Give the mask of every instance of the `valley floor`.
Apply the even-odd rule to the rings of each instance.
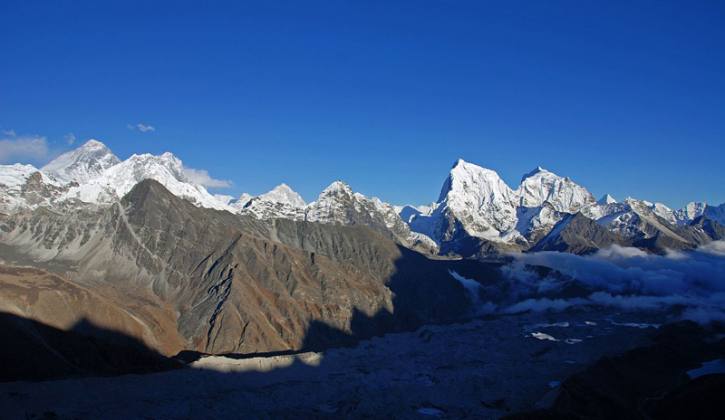
[[[353,348],[334,349],[318,353],[238,359],[227,357],[203,357],[184,369],[153,374],[59,380],[33,383],[19,382],[0,384],[0,403],[3,418],[143,418],[166,419],[199,418],[337,418],[345,417],[406,418],[495,418],[544,405],[553,398],[561,381],[605,355],[619,353],[644,343],[656,327],[645,315],[611,313],[592,310],[541,315],[522,315],[476,320],[463,324],[421,327],[417,332],[392,334],[362,342]]]

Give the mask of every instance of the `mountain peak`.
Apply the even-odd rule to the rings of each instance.
[[[262,200],[291,205],[295,207],[304,207],[306,204],[303,198],[286,184],[282,183],[266,193],[259,196],[258,198]]]
[[[536,168],[529,172],[523,175],[521,182],[523,182],[528,178],[532,177],[540,173],[548,173],[553,174],[553,173],[540,166],[537,166]]]
[[[473,172],[478,172],[490,174],[495,174],[498,178],[498,173],[495,171],[464,160],[465,159],[458,159],[451,169],[451,173],[461,173],[462,171]]]
[[[96,139],[90,139],[78,148],[83,149],[97,149],[101,148],[104,149],[108,149],[108,147],[102,142]]]
[[[62,154],[43,167],[42,171],[48,175],[62,182],[85,182],[98,176],[104,171],[110,167],[120,163],[120,161],[105,144],[95,139],[91,139],[79,147],[73,150]]]
[[[560,176],[539,166],[534,170],[524,176],[517,191],[522,206],[530,208],[542,206],[546,202],[552,205],[557,211],[562,212],[574,213],[586,205],[596,202],[594,198],[584,187],[577,184],[567,177]]]
[[[470,163],[461,158],[458,158],[453,164],[451,167],[451,169],[455,169],[456,167],[469,164]]]
[[[351,187],[346,183],[340,180],[336,180],[327,187],[322,191],[321,195],[328,195],[340,193],[351,195],[353,194]]]
[[[509,186],[501,179],[497,172],[459,159],[451,170],[442,187],[438,202],[442,207],[461,220],[466,220],[465,228],[468,233],[476,237],[496,238],[503,232],[509,231],[515,224],[515,216],[516,196]]]

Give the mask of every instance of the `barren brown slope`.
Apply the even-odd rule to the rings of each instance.
[[[135,315],[149,304],[171,309],[181,341],[179,348],[215,353],[262,352],[339,344],[349,338],[414,327],[423,323],[456,319],[467,311],[467,302],[463,288],[448,274],[446,262],[429,260],[417,253],[401,248],[391,240],[365,227],[346,227],[280,220],[267,224],[219,211],[198,208],[170,193],[157,182],[148,180],[139,184],[121,201],[110,207],[65,213],[38,211],[3,219],[0,240],[17,260],[68,272],[73,282],[93,290],[111,290],[113,295],[124,297],[123,307]],[[163,337],[164,345],[174,346],[173,340]]]
[[[60,276],[40,269],[0,266],[0,311],[39,321],[49,326],[63,330],[69,330],[80,323],[86,322],[133,337],[165,354],[173,354],[183,342],[176,331],[173,312],[151,296],[146,297],[125,295],[120,297],[113,288],[105,288],[101,285],[92,289],[72,282]]]

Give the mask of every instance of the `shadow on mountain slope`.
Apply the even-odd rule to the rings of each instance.
[[[198,359],[202,354],[189,349],[179,353],[176,360],[167,358],[132,336],[96,325],[83,318],[69,330],[63,330],[35,320],[0,311],[0,342],[7,344],[0,346],[0,357],[8,363],[0,374],[0,381],[35,380],[88,375],[110,375],[149,372],[177,367],[179,361],[190,362]],[[354,306],[349,317],[349,324],[342,328],[318,319],[312,319],[307,325],[300,348],[249,354],[226,354],[226,356],[239,359],[263,356],[288,355],[308,351],[322,351],[330,348],[351,346],[364,339],[393,332],[412,331],[425,324],[456,322],[468,319],[470,312],[470,299],[462,285],[453,279],[449,272],[454,269],[468,276],[481,278],[497,275],[497,269],[474,262],[431,260],[416,252],[399,246],[400,257],[395,261],[395,269],[385,285],[392,293],[392,311],[384,307],[371,315]]]
[[[163,356],[159,353],[149,348],[137,339],[116,331],[100,327],[84,319],[80,320],[69,330],[62,330],[37,321],[5,312],[0,313],[0,358],[4,364],[0,372],[0,381],[37,380],[87,375],[114,375],[130,373],[142,373],[158,371],[180,367],[179,363]]]
[[[462,285],[451,276],[450,271],[455,271],[466,277],[477,279],[483,285],[497,284],[501,277],[498,265],[482,263],[470,260],[431,260],[420,254],[398,245],[400,256],[395,262],[395,271],[385,285],[392,293],[392,311],[382,308],[373,314],[369,314],[357,307],[353,307],[348,324],[344,329],[319,319],[313,319],[308,324],[300,347],[296,349],[249,353],[222,353],[226,357],[237,359],[290,355],[311,351],[323,351],[331,348],[352,346],[360,341],[376,336],[397,332],[412,331],[425,324],[442,324],[470,320],[473,313],[470,297]],[[176,357],[187,362],[198,360],[204,353],[188,350],[180,352]]]
[[[595,363],[565,380],[562,385],[552,392],[550,407],[509,417],[509,419],[609,419],[613,418],[626,419],[652,418],[657,419],[695,418],[702,419],[722,419],[725,412],[725,403],[721,400],[725,392],[725,373],[704,373],[699,377],[689,378],[688,371],[701,367],[704,362],[725,358],[725,324],[714,324],[707,327],[700,326],[690,321],[682,321],[665,326],[653,336],[651,344],[636,348],[612,357],[604,357]]]

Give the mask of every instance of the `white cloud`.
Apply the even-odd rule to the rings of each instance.
[[[12,163],[24,160],[43,160],[47,157],[49,152],[46,138],[41,136],[17,136],[14,131],[10,130],[2,131],[7,137],[0,139],[0,163]]]
[[[721,240],[719,241],[714,241],[700,247],[699,249],[703,252],[714,255],[722,256],[725,257],[725,240]]]
[[[76,136],[72,133],[69,133],[64,136],[64,138],[65,140],[68,145],[72,145],[74,144],[76,140]]]
[[[232,186],[232,182],[228,180],[221,180],[213,178],[209,175],[208,171],[201,169],[196,169],[184,167],[184,173],[188,180],[193,183],[201,185],[208,188],[227,188]]]
[[[154,126],[142,123],[138,123],[134,125],[128,123],[127,127],[131,130],[139,131],[143,133],[153,132],[155,131],[155,127]]]
[[[509,280],[506,301],[501,306],[501,311],[507,313],[534,311],[563,310],[573,306],[599,306],[612,307],[623,310],[676,310],[681,318],[704,322],[715,320],[725,320],[725,241],[714,241],[693,251],[670,252],[663,256],[644,253],[636,248],[614,247],[586,256],[555,252],[539,252],[514,255],[514,262],[502,268],[502,273]],[[549,274],[545,276],[539,276],[533,266],[550,268],[565,276]],[[574,284],[579,291],[578,296],[563,297],[559,291],[571,290]]]

